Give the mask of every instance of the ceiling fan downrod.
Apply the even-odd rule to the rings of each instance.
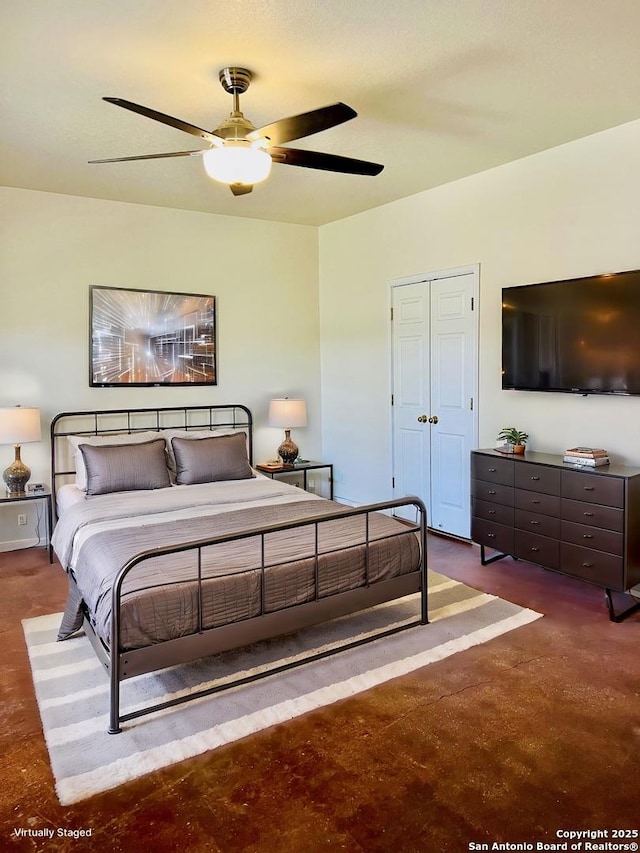
[[[246,68],[232,66],[224,68],[219,72],[219,79],[222,86],[225,91],[233,96],[233,109],[234,113],[240,113],[239,102],[239,95],[245,92],[248,88],[252,79],[252,73]]]

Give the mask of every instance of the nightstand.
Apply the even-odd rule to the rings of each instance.
[[[4,491],[0,492],[0,505],[29,501],[44,501],[46,506],[46,513],[47,529],[46,531],[49,555],[49,562],[53,564],[53,549],[51,544],[52,528],[52,496],[50,491],[45,489],[37,492],[29,492],[18,494],[9,494]]]
[[[303,476],[303,488],[308,491],[308,472],[320,469],[327,469],[329,474],[330,498],[332,501],[334,496],[333,483],[333,464],[313,461],[297,462],[290,465],[282,465],[278,467],[274,467],[263,464],[257,464],[254,466],[257,470],[273,479],[278,475],[290,474],[298,472],[302,472]]]

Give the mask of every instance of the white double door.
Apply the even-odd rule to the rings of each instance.
[[[393,387],[392,392],[393,474],[394,496],[418,495],[427,506],[429,528],[464,538],[470,537],[470,451],[477,446],[477,328],[475,308],[478,278],[477,270],[405,283],[394,283],[392,290]]]

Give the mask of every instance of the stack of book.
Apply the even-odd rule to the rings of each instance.
[[[587,467],[595,467],[610,464],[608,453],[605,449],[600,448],[580,447],[573,447],[566,450],[564,456],[564,462]]]

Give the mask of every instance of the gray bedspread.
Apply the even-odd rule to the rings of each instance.
[[[234,542],[203,548],[199,582],[196,549],[149,559],[133,569],[123,584],[120,649],[137,648],[274,611],[418,569],[420,558],[417,536],[391,517],[377,513],[370,516],[368,562],[365,553],[365,517],[345,518],[322,522],[318,528],[318,560],[316,569],[314,525],[266,535],[264,543],[264,571],[261,567],[262,553],[261,537],[253,534]],[[95,631],[109,647],[113,583],[120,569],[134,555],[150,549],[206,539],[221,534],[254,531],[270,524],[349,510],[337,503],[312,498],[298,489],[275,487],[271,480],[265,488],[253,481],[261,498],[253,487],[245,501],[234,492],[232,499],[220,500],[209,513],[207,500],[195,494],[179,496],[176,516],[175,495],[171,497],[171,506],[152,515],[142,503],[137,510],[106,500],[89,511],[84,503],[71,523],[64,514],[53,544],[73,576],[79,595],[71,596],[61,629],[61,639],[78,627],[80,600],[85,602]],[[195,501],[200,514],[190,518],[184,504]],[[81,533],[81,545],[75,539]]]

